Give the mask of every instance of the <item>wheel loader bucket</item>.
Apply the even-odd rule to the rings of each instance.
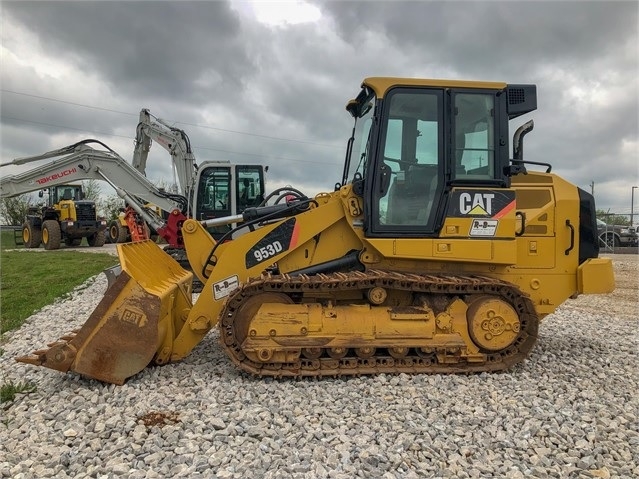
[[[129,378],[142,370],[153,361],[161,365],[168,360],[162,352],[170,349],[178,325],[182,324],[191,306],[191,289],[192,273],[182,269],[177,262],[151,241],[117,245],[122,271],[118,276],[117,269],[111,269],[107,275],[110,284],[103,298],[86,322],[78,331],[65,336],[45,349],[33,352],[30,356],[19,357],[17,361],[46,367],[64,372],[72,371],[97,380],[121,385]]]

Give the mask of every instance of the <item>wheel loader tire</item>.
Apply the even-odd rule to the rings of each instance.
[[[25,222],[22,228],[22,236],[25,248],[37,248],[40,246],[42,239],[42,233],[40,229],[29,224],[31,223]]]
[[[128,229],[120,224],[117,220],[109,222],[108,233],[109,243],[126,243],[128,236]]]
[[[56,250],[60,248],[61,240],[61,233],[60,226],[58,222],[54,220],[47,220],[43,222],[42,229],[42,242],[44,246],[45,250]]]
[[[106,240],[106,234],[104,230],[101,230],[86,238],[90,247],[101,247],[105,244]]]
[[[64,242],[67,247],[75,247],[80,245],[82,241],[82,238],[72,238],[66,237],[68,238],[65,238]]]

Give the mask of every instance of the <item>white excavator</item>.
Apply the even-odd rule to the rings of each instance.
[[[198,166],[192,150],[190,140],[186,132],[151,114],[148,109],[141,109],[136,132],[136,137],[132,163],[133,169],[146,176],[147,159],[153,142],[159,144],[171,155],[172,167],[179,194],[187,200],[186,213],[189,217],[202,220],[239,214],[247,208],[260,205],[264,198],[264,173],[269,169],[260,165],[232,164],[227,161],[207,161]],[[127,210],[123,210],[119,217],[108,224],[108,239],[114,243],[142,240],[152,233],[152,226],[140,227],[140,217],[127,215]],[[230,224],[219,227],[211,227],[210,233],[218,239],[230,229]],[[169,211],[161,212],[162,206],[152,204],[152,198],[141,197],[150,202],[145,205],[147,209],[154,209],[158,215],[167,215]]]

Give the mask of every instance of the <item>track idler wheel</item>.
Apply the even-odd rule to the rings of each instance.
[[[401,359],[406,357],[409,351],[409,348],[405,347],[393,347],[388,349],[388,352],[390,356],[396,359]]]
[[[469,332],[472,339],[482,350],[494,352],[504,349],[511,345],[515,340],[519,334],[521,325],[517,312],[511,305],[502,299],[489,296],[483,296],[474,300],[469,307],[467,313],[469,328]]]
[[[345,357],[348,351],[348,349],[347,348],[339,347],[335,347],[327,350],[328,355],[333,359],[339,360]]]
[[[302,350],[302,354],[305,358],[310,359],[317,359],[321,357],[322,353],[322,348],[316,347],[311,347],[309,348],[303,348]]]

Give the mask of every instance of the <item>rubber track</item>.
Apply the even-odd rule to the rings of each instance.
[[[374,270],[363,272],[321,274],[310,276],[266,275],[248,281],[228,298],[219,323],[221,344],[232,361],[241,369],[254,375],[275,377],[346,376],[371,374],[487,372],[505,370],[522,361],[528,356],[536,341],[539,322],[532,301],[513,284],[492,278],[480,276],[440,275],[422,275]],[[294,363],[256,363],[246,357],[236,339],[234,327],[235,315],[242,304],[249,296],[267,292],[277,292],[297,296],[303,294],[306,300],[314,294],[350,290],[367,290],[376,286],[381,286],[388,290],[407,290],[422,294],[429,293],[454,297],[489,294],[500,297],[513,306],[518,313],[521,326],[519,335],[509,347],[500,351],[486,354],[486,363],[468,363],[463,361],[454,364],[438,363],[435,355],[419,356],[413,348],[405,358],[395,359],[388,355],[379,354],[367,359],[350,356],[338,360],[326,357],[312,360],[302,357]],[[379,348],[378,353],[387,352]]]

